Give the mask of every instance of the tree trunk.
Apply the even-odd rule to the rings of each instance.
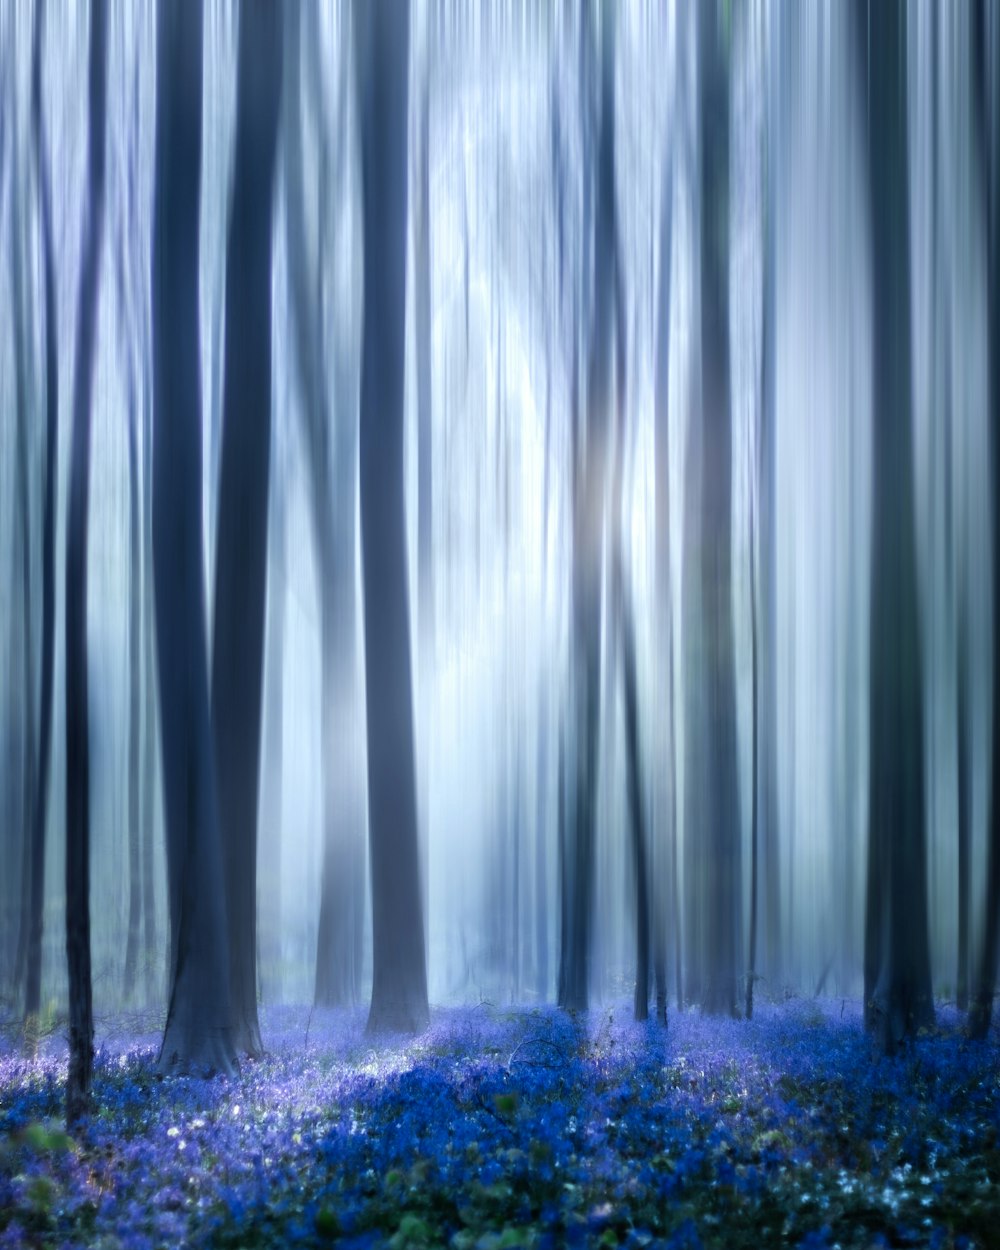
[[[669,861],[662,866],[653,887],[661,898],[666,898],[665,875],[674,884],[676,872],[676,800],[673,638],[670,520],[669,394],[670,386],[670,317],[672,290],[674,151],[677,141],[676,130],[672,130],[665,156],[660,225],[656,321],[654,396],[655,400],[655,541],[657,601],[659,610],[658,649],[665,676],[665,706],[662,714],[666,725],[663,741],[666,757],[666,813],[661,815],[657,841],[660,848],[667,851]],[[666,927],[666,906],[657,907],[653,943],[653,958],[658,1020],[665,1024],[667,1016]],[[676,905],[670,910],[674,918],[676,943]],[[681,92],[675,90],[675,108]]]
[[[33,810],[36,790],[34,677],[34,627],[32,617],[32,450],[30,445],[35,416],[29,390],[33,336],[29,333],[30,305],[26,306],[26,249],[21,217],[23,189],[17,185],[19,170],[14,152],[15,185],[11,197],[11,231],[13,243],[10,253],[14,340],[16,487],[16,528],[20,549],[20,640],[22,652],[11,671],[12,683],[16,671],[21,681],[20,709],[23,719],[19,729],[21,747],[17,782],[18,802],[16,806],[21,880],[17,946],[15,954],[14,980],[19,988],[25,984],[31,919]]]
[[[283,676],[285,645],[285,623],[288,592],[286,581],[287,547],[287,472],[278,435],[280,423],[272,423],[271,489],[268,538],[270,549],[269,561],[263,720],[265,743],[263,763],[259,865],[261,879],[261,970],[262,996],[267,1001],[280,1002],[282,994],[282,862],[283,761]]]
[[[873,532],[871,582],[871,635],[869,843],[865,947],[865,1016],[885,1052],[891,1053],[902,1040],[933,1021],[928,933],[921,644],[918,610],[912,447],[908,162],[907,150],[905,8],[898,0],[880,0],[868,10],[868,55],[879,74],[862,76],[868,122],[874,292],[874,345]]]
[[[270,0],[245,0],[240,9],[234,185],[227,248],[223,419],[216,557],[212,665],[212,728],[225,882],[233,1040],[237,1051],[257,1058],[262,1050],[257,1008],[257,829],[267,564],[267,527],[271,442],[271,264],[272,204],[282,67],[282,14]]]
[[[751,498],[750,508],[749,563],[751,630],[751,710],[750,727],[752,747],[751,752],[751,851],[749,952],[745,994],[745,1016],[752,1020],[758,934],[759,831],[758,792],[758,665],[757,602],[758,590],[754,555],[756,537],[755,514],[755,500]]]
[[[601,595],[607,459],[611,446],[609,431],[612,398],[611,356],[615,289],[616,236],[614,129],[614,8],[604,8],[601,62],[601,105],[594,187],[597,196],[594,224],[594,298],[588,357],[587,413],[578,448],[574,445],[572,610],[574,689],[571,697],[577,738],[573,752],[574,793],[564,850],[564,944],[560,951],[559,1005],[568,1010],[586,1010],[589,1001],[595,845],[597,752],[599,728]],[[585,202],[589,180],[585,173]]]
[[[229,998],[229,969],[222,855],[216,806],[206,649],[202,524],[202,442],[198,274],[201,148],[203,14],[199,0],[161,0],[158,7],[152,293],[154,410],[152,527],[164,801],[166,821],[171,930],[170,990],[167,1019],[158,1065],[161,1071],[233,1072],[236,1062]]]
[[[1000,645],[1000,450],[1000,359],[998,315],[1000,288],[1000,103],[1000,14],[995,4],[979,7],[976,46],[980,57],[976,98],[976,117],[984,174],[987,213],[989,385],[991,450],[993,597],[992,747],[985,919],[969,1025],[971,1036],[981,1040],[988,1034],[996,988],[998,949],[1000,938]]]
[[[154,417],[149,392],[149,373],[151,366],[148,354],[148,338],[144,338],[143,381],[145,424],[142,516],[143,532],[143,657],[144,679],[143,720],[141,884],[142,892],[144,985],[147,1001],[151,997],[156,950],[156,903],[154,858],[155,838],[156,740],[156,703],[153,618],[155,608],[152,569],[152,450]],[[148,335],[148,324],[143,320]]]
[[[420,718],[418,750],[419,762],[419,829],[425,922],[429,887],[428,854],[429,839],[431,738],[430,734],[431,686],[434,663],[433,481],[432,373],[431,368],[432,334],[430,219],[430,89],[428,68],[421,88],[417,199],[415,210],[414,268],[417,387],[417,465],[418,663],[418,683]]]
[[[284,131],[283,136],[290,305],[303,428],[309,451],[310,503],[319,580],[321,648],[321,753],[324,764],[323,815],[323,855],[314,996],[317,1006],[344,1006],[356,1002],[361,965],[364,868],[356,738],[352,717],[356,707],[355,520],[357,465],[357,429],[353,385],[349,385],[342,335],[335,344],[336,442],[331,456],[331,417],[325,377],[321,306],[314,290],[307,244],[301,113],[301,52],[317,42],[313,31],[302,41],[300,4],[285,7]],[[347,71],[346,57],[340,73],[341,115],[333,164],[338,174],[343,164]],[[326,183],[319,177],[319,216],[322,223],[326,210]],[[322,90],[317,70],[310,85],[314,92]],[[318,249],[318,264],[327,263],[321,240]]]
[[[140,556],[142,525],[139,498],[134,375],[129,366],[127,434],[128,454],[130,534],[129,589],[129,720],[128,743],[128,853],[129,907],[122,996],[129,1002],[134,992],[140,939],[141,911],[141,855],[139,815],[141,774],[139,768],[139,752],[141,697],[140,647],[141,637],[141,569]]]
[[[85,217],[78,310],[66,551],[66,944],[69,980],[69,1064],[66,1099],[67,1125],[73,1125],[88,1115],[93,1062],[93,1026],[89,900],[90,865],[89,760],[87,645],[87,542],[89,499],[91,404],[104,213],[107,15],[104,0],[94,0],[91,11],[88,89],[88,194]]]
[[[707,742],[711,758],[711,776],[704,789],[708,866],[706,885],[706,952],[702,1004],[706,1012],[735,1014],[737,999],[737,935],[741,932],[740,849],[731,574],[731,413],[729,369],[728,236],[729,208],[729,65],[720,15],[714,2],[699,8],[700,237],[702,442],[701,581],[704,614],[705,690],[707,709]]]
[[[369,822],[373,926],[373,982],[368,1032],[420,1030],[428,1021],[427,984],[418,851],[403,466],[407,177],[407,116],[409,73],[409,4],[372,0],[356,13],[364,239],[364,301],[361,387],[360,468],[367,718]]]
[[[41,222],[43,281],[45,316],[45,380],[46,428],[42,555],[42,627],[38,754],[35,795],[32,811],[31,864],[25,1004],[25,1022],[36,1020],[40,1009],[44,894],[45,853],[51,749],[55,624],[55,500],[57,485],[58,405],[58,344],[49,175],[45,155],[41,91],[41,56],[44,4],[36,8],[32,72],[32,107]]]

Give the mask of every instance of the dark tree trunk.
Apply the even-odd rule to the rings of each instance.
[[[222,855],[217,814],[209,708],[201,521],[202,443],[198,273],[202,106],[202,9],[198,0],[161,0],[158,6],[152,296],[154,409],[152,528],[164,803],[166,821],[171,933],[170,988],[167,1019],[159,1060],[160,1071],[234,1071],[236,1060],[229,1001],[229,969]]]
[[[740,932],[740,835],[738,803],[731,572],[731,414],[729,366],[728,242],[729,200],[729,65],[721,16],[714,2],[699,8],[700,235],[702,444],[701,577],[704,617],[705,692],[711,773],[703,793],[708,876],[706,882],[706,952],[702,1004],[706,1012],[735,1014],[737,1002],[737,936]]]
[[[407,114],[409,75],[409,4],[372,0],[356,13],[364,236],[364,299],[360,423],[360,469],[367,715],[369,822],[372,883],[373,982],[368,1032],[420,1030],[429,1020],[418,848],[403,469],[403,386],[404,378],[407,187]]]
[[[420,133],[414,251],[415,312],[418,423],[417,442],[418,477],[417,490],[418,635],[419,739],[419,829],[424,909],[428,906],[428,862],[430,795],[430,697],[434,660],[433,479],[431,337],[430,158],[430,89],[428,68],[421,90],[419,127]]]
[[[650,898],[651,890],[647,828],[643,793],[638,721],[639,720],[634,629],[631,600],[622,580],[619,561],[618,607],[623,666],[628,796],[630,816],[632,852],[636,876],[636,953],[637,966],[634,1000],[634,1015],[637,1022],[648,1019],[650,979]],[[666,998],[662,976],[657,982],[657,1014],[662,1024],[666,1022]]]
[[[905,7],[897,0],[881,0],[867,9],[869,64],[878,71],[870,79],[863,63],[862,89],[866,92],[874,286],[874,346],[873,531],[871,583],[871,635],[869,845],[865,945],[865,1018],[886,1053],[933,1021],[928,933],[921,644],[919,627],[912,454],[908,160],[907,153]]]
[[[995,4],[978,7],[976,121],[986,188],[987,223],[990,433],[991,437],[993,645],[992,717],[993,721],[985,918],[969,1022],[972,1037],[983,1040],[988,1033],[996,990],[998,949],[1000,938],[1000,645],[1000,443],[1000,360],[998,310],[1000,295],[1000,88],[1000,15]]]
[[[66,549],[66,944],[69,980],[69,1064],[66,1099],[67,1125],[73,1125],[88,1115],[93,1062],[93,1025],[89,896],[90,865],[89,758],[87,646],[87,542],[89,499],[91,402],[104,211],[107,16],[104,0],[94,0],[91,11],[88,89],[88,196],[85,215],[78,311]]]
[[[777,169],[776,92],[772,85],[766,183],[767,193],[764,256],[761,362],[763,373],[757,472],[757,533],[758,675],[758,703],[754,723],[757,740],[757,811],[759,846],[758,904],[762,906],[764,921],[763,975],[774,983],[780,974],[781,942],[779,878],[777,711],[776,561],[775,494],[775,236],[778,186]],[[771,76],[778,74],[778,67],[772,64]]]
[[[751,752],[751,850],[749,945],[748,964],[745,992],[745,1015],[748,1020],[752,1018],[758,934],[759,829],[758,792],[758,664],[757,607],[758,590],[754,555],[756,537],[755,514],[755,501],[751,498],[750,510],[749,561],[751,632],[751,710],[750,727],[752,747]]]
[[[225,885],[233,1040],[237,1050],[256,1058],[262,1051],[257,1008],[257,829],[267,564],[267,525],[271,442],[271,250],[273,185],[282,69],[282,14],[270,0],[245,0],[240,9],[234,182],[227,248],[223,419],[216,557],[212,662],[212,726]]]
[[[261,879],[261,970],[262,996],[268,1001],[279,1001],[282,993],[282,887],[283,725],[283,670],[285,646],[285,619],[288,592],[286,582],[287,545],[286,541],[287,471],[279,452],[281,444],[276,437],[281,424],[272,423],[272,475],[268,539],[270,545],[263,724],[265,732],[264,773],[262,781],[261,826],[259,861]]]
[[[957,745],[957,807],[958,939],[956,991],[956,1000],[959,1010],[964,1011],[968,1008],[971,837],[969,742],[969,668],[966,602],[966,588],[963,583],[958,592],[960,598],[957,626],[957,688],[956,711]]]
[[[15,183],[11,197],[11,233],[13,241],[10,254],[13,318],[15,394],[16,506],[15,530],[20,546],[20,632],[21,654],[11,669],[11,684],[20,676],[22,721],[18,729],[20,740],[19,771],[15,809],[21,883],[18,916],[18,936],[13,979],[18,988],[25,984],[31,917],[33,811],[36,789],[34,674],[34,627],[32,617],[32,431],[34,423],[33,405],[29,390],[33,336],[28,333],[32,315],[28,298],[34,282],[26,284],[26,249],[21,217],[23,190],[17,183],[19,170],[14,155]]]
[[[671,579],[669,414],[670,369],[670,315],[672,292],[673,205],[674,187],[674,150],[677,140],[676,129],[672,132],[665,157],[660,226],[656,319],[654,395],[655,399],[655,534],[656,584],[659,613],[658,645],[665,673],[665,706],[662,714],[666,722],[666,810],[658,836],[658,844],[667,852],[668,863],[662,866],[654,887],[661,900],[666,894],[665,875],[674,887],[671,911],[674,921],[675,951],[677,955],[676,898],[676,797],[672,583]],[[666,908],[660,905],[656,910],[653,944],[653,960],[658,1020],[665,1024],[667,1019]],[[675,103],[681,94],[675,91]]]
[[[36,1020],[40,1010],[45,858],[52,720],[55,623],[55,509],[58,430],[58,343],[49,177],[44,142],[41,89],[41,55],[44,5],[40,3],[36,9],[32,72],[32,110],[40,206],[45,327],[45,383],[46,427],[42,552],[42,624],[38,754],[35,793],[32,811],[31,863],[25,1003],[25,1023]]]
[[[155,836],[156,740],[156,704],[153,618],[155,609],[152,571],[152,441],[154,416],[149,391],[149,372],[152,364],[149,359],[148,324],[144,319],[143,384],[145,423],[142,515],[143,533],[143,653],[144,682],[143,719],[141,882],[142,894],[144,986],[148,1001],[152,988],[152,978],[156,953],[156,903],[154,858]]]
[[[139,816],[141,776],[139,766],[141,691],[140,645],[141,641],[141,570],[140,555],[142,526],[139,499],[134,376],[130,366],[127,437],[128,453],[130,533],[129,606],[129,688],[128,775],[128,853],[129,907],[123,985],[124,999],[130,1000],[134,992],[140,940],[141,910],[141,853]]]

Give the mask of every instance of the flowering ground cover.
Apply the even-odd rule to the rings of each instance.
[[[375,1048],[364,1035],[364,1016],[281,1009],[263,1016],[268,1056],[230,1080],[156,1079],[155,1036],[106,1035],[96,1063],[94,1119],[75,1140],[61,1130],[66,1058],[57,1049],[30,1063],[9,1049],[0,1060],[0,1245],[103,1247],[325,1245],[410,1247],[611,1246],[742,1247],[999,1246],[1000,1234],[1000,1049],[964,1041],[954,1015],[897,1059],[880,1059],[862,1030],[858,1008],[840,1005],[761,1007],[752,1023],[674,1013],[668,1029],[631,1023],[626,1005],[573,1020],[553,1010],[440,1009],[422,1037]]]

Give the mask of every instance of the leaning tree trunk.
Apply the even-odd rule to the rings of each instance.
[[[869,6],[867,43],[871,65],[879,67],[866,90],[872,233],[874,340],[873,534],[871,578],[871,632],[869,844],[865,945],[865,1018],[886,1053],[933,1020],[928,931],[922,687],[913,484],[910,319],[909,220],[904,7],[900,0],[882,0]]]
[[[55,625],[55,508],[58,431],[58,342],[49,175],[44,150],[41,79],[41,54],[44,4],[36,8],[32,72],[32,109],[41,221],[43,288],[45,315],[45,387],[46,427],[42,552],[42,623],[38,753],[35,796],[32,811],[31,864],[25,998],[25,1023],[36,1021],[40,1010],[44,891],[45,851],[51,747]]]
[[[267,528],[271,438],[271,255],[273,185],[280,99],[282,14],[270,0],[246,0],[240,8],[234,185],[227,248],[223,416],[212,657],[212,726],[225,885],[233,1040],[237,1050],[255,1057],[263,1053],[257,1009],[257,938],[256,907],[259,767],[267,564]]]
[[[198,276],[202,93],[202,11],[199,0],[161,0],[158,7],[152,292],[154,409],[152,529],[164,803],[166,821],[171,929],[170,993],[166,1025],[158,1065],[161,1071],[234,1071],[236,1059],[231,1021],[222,853],[216,807],[205,633],[205,595],[201,525],[202,443]]]
[[[67,533],[65,602],[66,608],[66,941],[69,981],[69,1032],[70,1052],[66,1099],[66,1123],[71,1126],[88,1115],[93,1062],[93,1023],[89,900],[89,755],[87,655],[87,575],[86,562],[89,497],[91,405],[104,209],[107,15],[104,0],[94,0],[91,11],[88,89],[88,197],[86,207],[78,310]]]
[[[368,782],[373,928],[373,985],[368,1030],[420,1030],[429,1019],[418,847],[403,465],[407,179],[407,113],[409,74],[409,5],[388,0],[372,0],[356,13],[364,234],[364,299],[360,421],[360,470],[367,712]]]

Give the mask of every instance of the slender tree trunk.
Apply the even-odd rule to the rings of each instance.
[[[285,464],[279,454],[280,443],[276,438],[272,448],[272,482],[268,539],[270,545],[264,702],[265,751],[262,784],[261,837],[259,862],[262,880],[261,911],[261,964],[262,996],[269,1001],[280,1001],[282,993],[282,884],[283,736],[283,674],[285,643],[285,622],[288,593],[285,572],[287,560],[286,525],[287,493]],[[272,438],[278,433],[279,423],[272,425]]]
[[[421,873],[425,922],[427,917],[429,878],[428,866],[430,795],[431,738],[430,734],[431,686],[434,664],[433,476],[431,334],[430,163],[430,90],[428,69],[421,89],[417,200],[415,207],[415,242],[414,260],[417,386],[417,450],[418,468],[417,501],[418,617],[420,737],[419,746],[420,774],[419,778]]]
[[[670,518],[669,394],[670,386],[670,317],[672,290],[674,163],[675,133],[672,132],[665,158],[660,225],[656,320],[655,372],[655,474],[656,528],[655,541],[657,597],[659,608],[658,648],[665,674],[664,745],[666,756],[666,802],[657,841],[668,852],[667,877],[674,883],[677,865],[676,848],[676,802],[673,637]],[[653,958],[658,1020],[665,1024],[667,1016],[666,926],[665,906],[657,909],[653,942]],[[666,882],[661,877],[653,886],[662,899],[666,894]],[[670,910],[676,923],[675,904]],[[675,91],[675,106],[680,93]]]
[[[134,377],[129,369],[129,406],[127,431],[128,455],[130,528],[129,613],[129,675],[128,800],[128,858],[129,904],[123,987],[125,1001],[131,1000],[134,991],[139,950],[142,900],[140,827],[139,818],[141,776],[139,766],[141,698],[141,667],[140,663],[142,586],[140,557],[142,522],[139,502],[135,399]]]
[[[270,0],[245,0],[240,7],[235,165],[226,272],[226,318],[222,440],[216,556],[212,664],[212,727],[225,881],[233,1039],[237,1050],[256,1058],[262,1051],[257,1008],[257,830],[267,565],[267,527],[271,442],[271,251],[273,186],[282,72],[282,14]]]
[[[161,0],[158,6],[152,296],[154,410],[152,527],[164,804],[166,818],[171,934],[170,989],[167,1019],[159,1060],[160,1071],[233,1072],[236,1063],[229,995],[229,968],[222,854],[216,805],[206,649],[202,524],[202,442],[198,274],[201,152],[203,15],[200,0]]]
[[[32,812],[31,871],[25,1004],[25,1022],[36,1019],[40,1010],[45,858],[52,723],[55,624],[55,508],[58,431],[58,343],[49,176],[45,153],[41,91],[41,57],[44,5],[40,3],[36,9],[32,72],[32,108],[41,221],[43,286],[45,313],[45,387],[46,427],[42,554],[42,626],[37,785]]]
[[[88,92],[88,195],[85,218],[78,311],[67,532],[65,605],[66,609],[66,945],[69,977],[70,1053],[66,1100],[67,1125],[73,1125],[88,1115],[93,1061],[93,1027],[89,900],[90,865],[89,764],[87,646],[87,542],[89,499],[91,404],[104,213],[107,15],[104,0],[94,0],[91,10]]]
[[[616,289],[615,259],[616,231],[614,133],[614,61],[615,15],[612,5],[603,9],[603,37],[601,47],[601,107],[594,187],[597,202],[594,223],[594,299],[588,359],[587,411],[582,440],[584,453],[582,463],[574,446],[572,619],[574,656],[574,710],[577,738],[574,751],[574,793],[564,888],[569,890],[564,946],[561,950],[559,1005],[568,1010],[584,1010],[588,1007],[592,936],[596,812],[595,807],[600,694],[600,624],[607,457],[612,448],[609,432],[612,403],[612,330]]]
[[[868,121],[874,291],[874,349],[873,530],[871,588],[871,685],[870,702],[869,865],[865,962],[865,1019],[886,1052],[933,1021],[928,930],[921,644],[918,608],[912,450],[908,164],[907,160],[905,6],[897,0],[869,4],[867,48],[877,76],[862,75]]]
[[[309,449],[310,503],[320,584],[321,680],[321,749],[324,766],[323,817],[323,855],[314,996],[318,1006],[344,1006],[356,1001],[361,968],[364,871],[358,757],[353,716],[356,707],[355,520],[357,470],[357,428],[353,379],[344,362],[346,349],[341,335],[335,345],[335,438],[331,457],[331,419],[325,372],[319,289],[313,286],[307,243],[301,112],[301,63],[303,51],[315,48],[315,33],[301,31],[302,6],[295,3],[285,6],[283,137],[290,303],[303,428]],[[346,58],[340,69],[341,123],[332,164],[339,178],[343,162],[348,68]],[[326,213],[326,182],[319,177],[321,223]],[[314,93],[322,90],[317,71],[311,76]],[[321,234],[318,251],[320,265],[326,264]]]
[[[26,301],[25,265],[26,249],[21,217],[22,188],[15,184],[11,198],[11,232],[13,243],[10,254],[14,331],[16,482],[16,527],[20,548],[21,593],[20,597],[22,654],[12,672],[19,671],[22,714],[18,817],[21,883],[18,932],[14,979],[19,989],[25,983],[31,919],[33,810],[36,790],[34,670],[34,627],[32,617],[32,518],[31,489],[33,474],[31,433],[34,422],[29,386],[31,367],[29,356],[33,341],[27,330],[32,316]],[[15,153],[15,180],[18,171]]]
[[[426,967],[419,870],[403,477],[403,386],[404,379],[407,186],[407,114],[409,79],[409,5],[391,0],[372,0],[356,13],[364,236],[364,298],[361,388],[360,469],[367,713],[369,825],[372,880],[373,982],[368,1031],[422,1029],[428,1020]]]
[[[155,674],[153,617],[155,608],[152,572],[152,466],[153,414],[149,391],[149,353],[143,350],[143,410],[146,415],[143,455],[142,545],[143,549],[143,684],[144,696],[142,708],[143,728],[141,847],[142,857],[141,870],[144,984],[147,1002],[151,996],[156,953],[156,904],[154,856],[155,848],[156,732]]]
[[[959,1010],[965,1011],[968,1005],[971,843],[969,741],[969,669],[966,600],[964,582],[958,593],[960,598],[957,625],[957,697],[956,701],[958,820],[957,836],[958,910],[958,962],[956,984],[956,999]]]
[[[701,383],[703,432],[701,570],[704,613],[705,687],[708,716],[707,736],[711,757],[711,775],[704,793],[709,874],[706,885],[707,959],[701,1004],[707,1012],[735,1014],[737,1001],[737,936],[740,932],[740,852],[731,571],[732,425],[729,370],[729,230],[729,64],[720,14],[715,2],[702,5],[698,12],[699,68],[700,186]]]
[[[985,919],[968,1027],[973,1038],[984,1039],[990,1027],[997,979],[998,944],[1000,940],[1000,460],[1000,363],[998,303],[1000,296],[1000,110],[1000,15],[995,4],[986,4],[979,7],[976,46],[979,59],[977,68],[976,119],[986,188],[987,248],[988,265],[989,391],[991,441],[993,645],[992,715],[993,722]]]
[[[758,685],[758,714],[753,718],[758,740],[758,778],[759,873],[758,888],[764,916],[763,971],[773,984],[779,976],[781,953],[778,809],[776,575],[775,478],[775,228],[777,205],[777,150],[780,139],[777,133],[775,89],[771,91],[764,256],[761,363],[763,376],[757,471],[757,490],[759,517],[757,540],[757,600],[759,608]],[[771,66],[772,79],[778,73],[777,66]]]
[[[758,791],[758,655],[757,600],[758,591],[754,556],[756,537],[755,514],[755,501],[751,498],[750,509],[749,560],[751,631],[751,849],[749,952],[745,997],[745,1015],[748,1020],[752,1018],[758,935],[759,828]]]

